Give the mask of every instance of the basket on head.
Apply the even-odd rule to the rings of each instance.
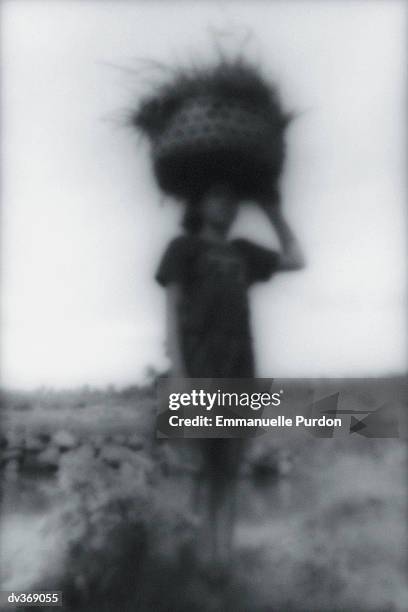
[[[284,157],[284,130],[289,117],[283,113],[276,98],[276,91],[264,81],[253,67],[237,62],[229,64],[223,63],[210,70],[188,76],[184,75],[144,103],[136,114],[133,123],[149,137],[152,147],[152,158],[155,175],[162,190],[171,195],[184,199],[190,199],[218,182],[228,183],[240,197],[248,198],[255,197],[266,191],[277,179],[281,173]]]

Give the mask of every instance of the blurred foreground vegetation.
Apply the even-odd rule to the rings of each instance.
[[[63,590],[65,611],[74,612],[148,611],[163,612],[275,612],[401,612],[407,609],[408,593],[406,581],[406,443],[399,439],[368,439],[355,435],[337,440],[301,437],[283,445],[265,436],[252,445],[242,476],[240,490],[240,510],[235,561],[226,571],[203,564],[198,517],[193,514],[188,500],[195,459],[183,445],[158,442],[154,435],[155,399],[153,384],[124,390],[87,388],[59,392],[43,389],[33,393],[10,393],[3,395],[1,450],[4,494],[13,489],[24,474],[36,487],[42,473],[51,479],[47,494],[51,503],[44,514],[40,539],[54,534],[59,543],[58,557],[51,548],[45,554],[50,556],[40,579],[28,586],[16,573],[6,587]],[[367,395],[355,394],[350,401],[354,409],[367,404]],[[22,512],[11,497],[3,512]],[[404,385],[404,380],[393,380],[388,385]]]

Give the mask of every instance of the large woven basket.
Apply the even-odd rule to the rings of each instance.
[[[192,198],[217,182],[228,182],[241,197],[255,197],[266,190],[281,171],[284,151],[282,130],[257,109],[239,102],[221,100],[210,96],[190,98],[176,111],[164,129],[152,140],[152,151],[155,174],[162,189],[173,196],[184,198]]]

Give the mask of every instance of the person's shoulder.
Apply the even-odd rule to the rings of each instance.
[[[171,239],[164,251],[163,260],[167,261],[179,263],[186,261],[191,260],[198,248],[198,242],[196,237],[187,234],[183,234]]]
[[[233,239],[231,242],[232,244],[239,248],[251,248],[251,246],[256,246],[255,243],[247,239],[238,237],[238,238]]]
[[[274,272],[278,271],[279,267],[279,253],[270,249],[243,238],[238,238],[233,241],[235,246],[239,251],[246,262],[248,266],[250,280],[251,282],[268,280]]]
[[[161,260],[157,271],[155,277],[157,281],[160,285],[165,286],[173,282],[184,282],[188,275],[188,271],[191,264],[194,248],[191,239],[188,235],[181,235],[172,239],[167,246]]]
[[[187,234],[182,234],[172,239],[168,244],[168,248],[174,250],[180,250],[191,249],[195,247],[198,243],[197,237]]]

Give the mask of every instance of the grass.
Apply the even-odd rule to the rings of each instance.
[[[200,565],[195,536],[195,524],[186,505],[189,483],[188,477],[161,476],[152,483],[142,477],[143,463],[132,472],[103,467],[94,459],[88,462],[86,453],[71,454],[55,484],[64,494],[59,506],[35,519],[27,533],[40,528],[44,530],[37,538],[20,538],[16,514],[9,523],[8,540],[15,538],[15,567],[29,576],[28,558],[35,564],[34,546],[37,541],[38,566],[46,570],[48,558],[52,558],[52,539],[76,554],[54,563],[58,575],[46,583],[39,581],[40,588],[53,588],[61,584],[66,592],[69,612],[109,612],[119,608],[124,611],[191,612],[211,612],[228,610],[246,612],[404,612],[408,598],[406,579],[406,442],[401,439],[371,439],[355,435],[335,439],[321,439],[305,436],[282,441],[269,440],[266,435],[256,442],[272,449],[283,443],[293,456],[293,470],[286,479],[260,484],[247,478],[240,481],[240,512],[235,556],[228,583],[220,583]],[[98,435],[136,432],[155,443],[152,434],[154,406],[152,395],[104,393],[90,397],[56,395],[46,400],[32,396],[31,409],[18,410],[15,406],[3,409],[3,426],[31,433],[52,433],[60,429],[68,429],[83,439]],[[363,408],[392,397],[398,402],[402,396],[404,380],[391,379],[383,382],[368,381],[364,390],[351,386],[347,397],[351,407]],[[96,514],[93,506],[98,499],[102,501]]]

